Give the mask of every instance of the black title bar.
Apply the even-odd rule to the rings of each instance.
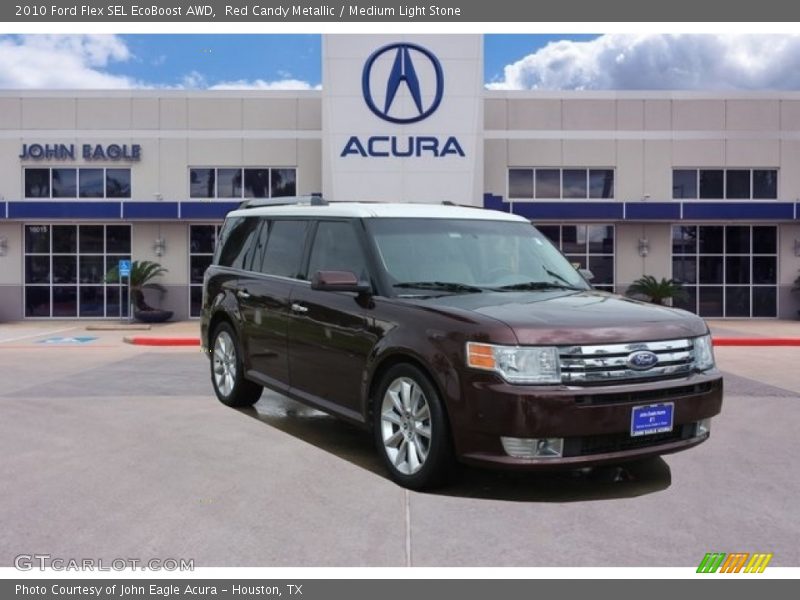
[[[761,0],[757,3],[726,3],[723,10],[718,3],[689,0],[672,0],[668,2],[644,2],[640,0],[564,0],[557,2],[510,0],[366,0],[285,0],[198,0],[194,1],[176,0],[12,0],[0,3],[0,20],[7,22],[181,22],[361,22],[402,21],[467,23],[472,22],[598,22],[598,32],[603,29],[602,22],[720,22],[781,22],[800,21],[800,3],[792,3],[781,0]]]

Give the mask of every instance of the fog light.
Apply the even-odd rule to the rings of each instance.
[[[710,434],[711,418],[707,418],[697,422],[695,436],[699,437]]]
[[[557,458],[562,456],[563,452],[563,438],[521,438],[501,437],[501,442],[506,453],[510,456],[516,458]]]

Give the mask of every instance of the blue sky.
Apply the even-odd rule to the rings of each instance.
[[[792,35],[618,33],[591,35],[551,34],[484,36],[485,85],[492,89],[729,90],[800,89],[800,36]],[[0,35],[0,89],[99,89],[156,88],[201,89],[314,89],[321,85],[321,35],[237,34],[195,35],[37,35]]]
[[[321,35],[277,35],[218,34],[210,35],[119,35],[128,45],[136,59],[111,65],[110,72],[164,85],[179,84],[188,73],[199,73],[211,84],[223,81],[276,81],[290,79],[309,82],[313,86],[321,83]]]

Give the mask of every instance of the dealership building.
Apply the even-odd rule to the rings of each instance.
[[[24,319],[118,318],[127,314],[125,292],[117,284],[105,283],[105,274],[123,259],[159,261],[169,271],[161,278],[167,293],[147,300],[187,319],[199,313],[203,272],[210,263],[218,230],[226,213],[247,199],[319,194],[330,200],[449,202],[512,212],[527,217],[560,247],[571,261],[594,272],[596,287],[621,292],[643,274],[682,280],[690,297],[681,306],[708,318],[795,318],[800,302],[791,290],[800,265],[800,92],[491,91],[484,88],[483,39],[478,35],[325,35],[322,43],[322,89],[306,91],[0,91],[0,321]]]

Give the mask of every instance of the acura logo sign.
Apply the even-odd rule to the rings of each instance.
[[[395,124],[407,124],[422,121],[435,112],[442,100],[444,81],[442,67],[435,55],[424,47],[410,43],[395,43],[378,48],[366,61],[362,75],[362,91],[365,102],[372,112],[382,119]],[[401,102],[398,96],[405,89],[411,103]],[[386,68],[380,69],[376,66],[390,61],[392,66],[386,78]]]

